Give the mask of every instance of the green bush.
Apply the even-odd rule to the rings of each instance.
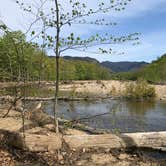
[[[140,79],[138,80],[134,83],[130,83],[126,85],[126,89],[125,96],[128,98],[134,98],[138,99],[149,98],[155,97],[155,91],[154,87],[150,86],[147,82],[148,81]]]

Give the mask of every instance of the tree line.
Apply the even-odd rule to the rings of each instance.
[[[56,79],[56,68],[54,60],[52,56],[50,57],[37,45],[33,43],[26,42],[26,38],[21,31],[12,32],[5,34],[0,37],[0,81],[17,81],[18,79],[21,81],[25,80],[28,81],[35,81],[39,80],[40,81],[44,80],[47,81],[51,81]],[[94,62],[89,62],[78,60],[66,60],[60,57],[60,80],[91,80],[110,79],[110,71],[107,69]]]

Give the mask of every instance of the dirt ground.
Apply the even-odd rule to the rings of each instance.
[[[107,149],[85,149],[77,150],[73,149],[71,150],[64,147],[64,148],[58,151],[54,152],[48,152],[40,153],[42,152],[35,153],[27,151],[23,151],[18,149],[1,149],[0,152],[0,164],[3,166],[58,166],[62,165],[69,166],[165,166],[165,162],[164,160],[159,162],[148,159],[142,157],[140,153],[136,151],[134,152],[119,150],[119,151]]]

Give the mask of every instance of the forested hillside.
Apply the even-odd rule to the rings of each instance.
[[[90,62],[101,63],[99,61],[93,58],[89,57],[77,57],[67,56],[63,56],[64,59],[69,60],[78,60],[83,61]]]
[[[93,58],[89,57],[78,57],[64,56],[63,58],[67,60],[78,60],[90,62],[95,62],[108,69],[113,72],[122,72],[135,71],[141,68],[142,68],[148,64],[149,63],[143,62],[129,62],[125,61],[119,62],[114,62],[108,61],[100,62],[97,60]]]
[[[1,81],[32,80],[55,80],[55,62],[54,57],[47,56],[45,52],[38,46],[31,43],[26,42],[25,36],[19,31],[15,32],[9,33],[0,38],[0,79]],[[95,62],[90,62],[78,60],[77,61],[73,60],[68,60],[61,58],[60,61],[60,80],[88,80],[93,79],[110,79],[110,71],[102,66]]]
[[[154,61],[149,65],[141,70],[137,72],[136,73],[136,77],[141,77],[149,81],[149,82],[160,83],[166,83],[166,54],[162,56],[155,61]]]
[[[165,54],[159,58],[158,59],[154,61],[150,64],[143,68],[137,71],[133,72],[120,73],[116,75],[114,75],[114,78],[118,79],[133,80],[137,80],[138,78],[142,78],[148,81],[148,82],[155,83],[166,83],[166,54]]]
[[[135,71],[140,69],[146,66],[148,63],[144,62],[126,62],[128,61],[120,62],[116,62],[104,61],[106,62],[102,62],[101,65],[107,68],[111,69],[111,71],[116,72],[124,72]]]

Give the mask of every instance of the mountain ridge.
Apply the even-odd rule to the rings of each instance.
[[[107,68],[110,68],[112,71],[117,72],[126,72],[139,70],[139,69],[144,67],[150,63],[148,63],[143,61],[141,62],[131,62],[127,61],[115,62],[105,61],[101,63],[101,65]]]
[[[74,60],[74,61],[76,60],[89,62],[93,63],[97,63],[113,72],[124,72],[135,71],[139,69],[144,67],[150,63],[148,63],[143,61],[141,62],[136,62],[124,61],[116,62],[106,61],[100,62],[94,58],[88,57],[78,57],[66,56],[61,57],[67,60]]]

